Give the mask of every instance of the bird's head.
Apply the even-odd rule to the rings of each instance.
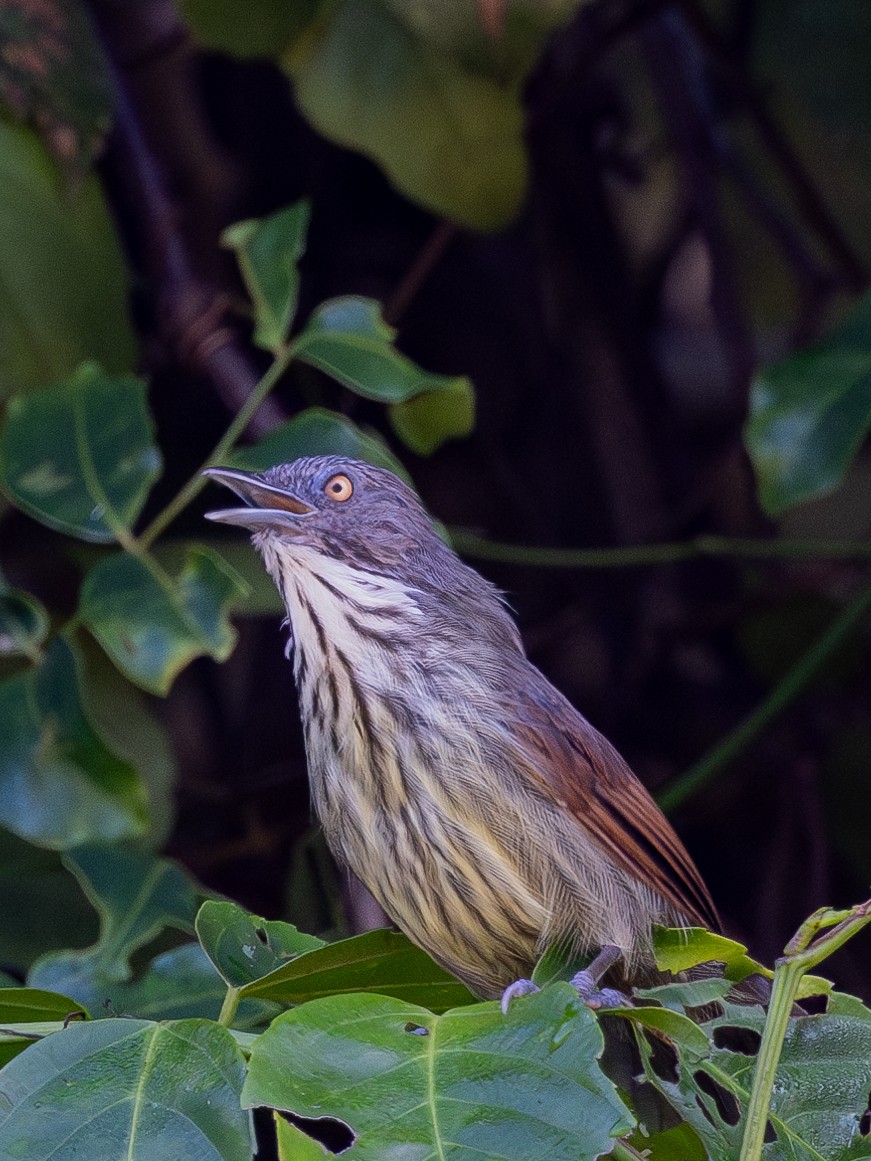
[[[235,491],[245,505],[206,513],[210,520],[250,528],[258,547],[269,547],[279,553],[303,546],[364,571],[390,577],[416,587],[428,587],[427,580],[443,586],[450,571],[464,566],[439,538],[427,513],[416,494],[392,472],[358,461],[336,456],[306,457],[256,473],[230,468],[208,468],[203,474]]]

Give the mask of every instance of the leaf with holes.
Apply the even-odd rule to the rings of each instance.
[[[381,929],[329,944],[301,955],[258,980],[244,986],[240,995],[285,1003],[301,1004],[317,998],[350,992],[372,992],[426,1005],[432,1011],[438,1012],[474,1001],[471,993],[458,981],[433,962],[428,955],[399,933]]]
[[[291,924],[279,921],[269,921],[249,913],[234,903],[207,899],[196,916],[196,933],[205,952],[216,969],[229,986],[239,987],[265,976],[286,962],[302,954],[325,946],[324,940],[301,932]]]
[[[745,430],[745,442],[756,472],[761,501],[768,514],[776,516],[795,504],[828,493],[839,485],[871,428],[871,294],[867,295],[846,319],[828,338],[763,370],[755,377],[750,396],[750,414]]]
[[[871,1012],[854,998],[833,993],[826,1013],[791,1019],[774,1083],[770,1122],[775,1138],[765,1146],[765,1161],[844,1161],[864,1154],[854,1152],[861,1139],[860,1124],[871,1087]],[[676,1040],[681,1062],[672,1070],[655,1061],[649,1045],[640,1037],[638,1041],[647,1080],[659,1090],[704,1142],[712,1161],[733,1161],[739,1152],[742,1128],[740,1122],[749,1098],[765,1017],[761,1007],[720,1002],[718,1015],[700,1025],[712,1045],[706,1058],[689,1057]],[[666,985],[673,1002],[676,988],[694,985]],[[644,995],[656,999],[660,989],[651,988]]]
[[[401,404],[420,396],[445,393],[450,402],[448,409],[463,416],[463,423],[454,426],[454,434],[463,433],[473,405],[471,384],[467,378],[435,375],[423,371],[393,346],[395,331],[381,319],[379,304],[369,299],[349,296],[325,301],[312,314],[305,328],[295,340],[298,358],[322,370],[350,389],[367,398],[390,404]],[[406,431],[417,436],[430,447],[436,429],[431,422],[424,440],[424,429],[413,425],[411,417],[407,417]],[[446,437],[450,432],[442,416],[437,429]]]
[[[310,214],[308,204],[300,202],[262,219],[251,219],[237,223],[225,230],[222,236],[222,243],[235,251],[241,272],[253,304],[255,321],[254,341],[263,348],[276,352],[285,344],[296,309],[299,286],[298,262],[304,253],[306,236]]]
[[[226,616],[231,602],[244,588],[240,579],[217,554],[196,545],[189,552],[177,577],[166,573],[152,557],[139,558],[124,554],[111,555],[90,571],[81,589],[80,617],[125,676],[148,691],[165,696],[179,672],[195,657],[206,654],[223,661],[232,652],[236,635]]]
[[[161,472],[161,458],[155,445],[143,381],[132,376],[108,376],[89,363],[68,380],[52,388],[11,399],[0,435],[0,481],[15,504],[48,526],[88,541],[109,542],[129,529],[141,511],[151,487]]]
[[[149,822],[146,791],[134,768],[108,748],[89,723],[83,705],[73,650],[66,640],[56,637],[38,665],[0,684],[0,824],[26,840],[61,849],[95,841],[111,841],[143,835]]]
[[[75,1022],[16,1057],[3,1070],[3,1100],[0,1104],[0,1156],[38,1161],[85,1156],[139,1158],[183,1158],[187,1161],[251,1161],[253,1142],[249,1117],[239,1106],[244,1070],[243,1055],[227,1030],[212,1022],[189,1020],[160,1024],[139,1020],[108,1019],[85,1023]]]
[[[343,1156],[368,1161],[401,1154],[425,1159],[448,1155],[460,1161],[492,1157],[513,1161],[545,1156],[550,1161],[590,1161],[611,1148],[613,1138],[632,1129],[632,1118],[598,1065],[604,1042],[596,1019],[567,984],[559,984],[513,1004],[504,1017],[497,1003],[476,1004],[437,1016],[427,1009],[378,995],[346,995],[317,1000],[279,1016],[253,1046],[242,1102],[249,1106],[267,1105],[303,1117],[333,1117],[347,1124],[354,1142]]]

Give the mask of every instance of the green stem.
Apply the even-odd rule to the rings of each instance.
[[[646,566],[679,562],[700,557],[728,557],[751,560],[806,559],[840,559],[871,560],[871,541],[828,540],[824,539],[768,539],[736,538],[708,535],[681,542],[634,546],[584,549],[536,547],[509,544],[490,540],[463,528],[451,527],[449,531],[453,546],[461,555],[503,563],[552,568],[583,569]]]
[[[739,1161],[757,1161],[761,1157],[774,1081],[793,1006],[797,997],[803,970],[801,966],[782,959],[776,967],[768,1013],[755,1069],[753,1085],[745,1119]]]
[[[608,1156],[615,1158],[618,1161],[642,1161],[643,1155],[626,1142],[619,1139],[614,1142],[613,1148]]]
[[[229,986],[226,993],[218,1019],[218,1023],[225,1027],[229,1028],[232,1024],[239,1006],[240,1000],[240,989],[235,987]]]
[[[657,799],[664,811],[673,811],[710,780],[716,772],[733,760],[778,715],[803,692],[826,660],[833,654],[871,605],[871,588],[865,590],[843,609],[830,625],[780,681],[765,700],[744,721],[728,734],[705,756],[671,784]]]
[[[808,919],[787,946],[785,955],[777,961],[771,998],[746,1113],[739,1161],[760,1161],[769,1114],[773,1088],[791,1013],[798,994],[802,976],[832,954],[871,921],[871,899],[847,911],[820,910]],[[819,934],[824,928],[832,928],[823,934]]]
[[[292,343],[276,353],[276,357],[246,400],[220,440],[207,458],[172,500],[152,521],[138,538],[138,544],[147,549],[167,526],[173,522],[205,486],[206,480],[201,474],[204,468],[217,464],[226,457],[247,426],[257,409],[280,379],[295,356],[296,344]]]

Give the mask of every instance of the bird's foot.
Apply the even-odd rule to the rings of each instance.
[[[598,988],[599,981],[595,974],[591,974],[588,968],[577,973],[570,981],[571,986],[575,988],[582,1002],[592,1009],[629,1006],[631,1002],[628,996],[614,988]]]
[[[501,999],[501,1009],[503,1014],[507,1014],[509,1008],[513,1001],[520,997],[536,993],[541,989],[529,979],[521,978],[508,985],[503,992]]]

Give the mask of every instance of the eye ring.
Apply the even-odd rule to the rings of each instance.
[[[325,495],[329,498],[337,502],[343,502],[349,500],[353,493],[353,484],[347,475],[340,473],[330,477],[325,484],[323,490]]]

